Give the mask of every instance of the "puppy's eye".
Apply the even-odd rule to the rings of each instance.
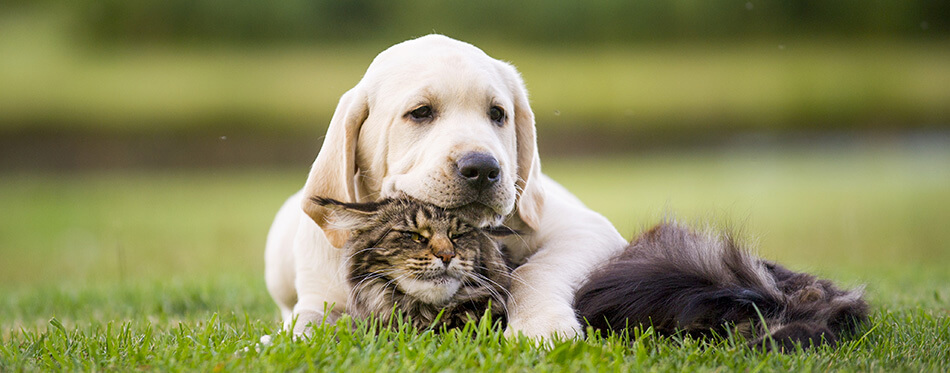
[[[433,111],[431,107],[427,105],[416,108],[409,112],[408,116],[415,121],[422,121],[430,119],[433,117]]]
[[[418,243],[422,243],[423,244],[428,242],[428,239],[420,234],[416,232],[403,232],[403,235],[408,238]]]
[[[498,125],[503,125],[506,119],[506,115],[505,110],[497,106],[493,106],[489,111],[490,119]]]

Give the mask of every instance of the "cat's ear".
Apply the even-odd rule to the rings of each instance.
[[[497,226],[495,227],[488,227],[482,228],[483,232],[490,236],[499,238],[508,236],[513,235],[517,235],[521,233],[508,227],[504,226]]]
[[[311,202],[318,205],[322,206],[331,212],[324,217],[327,223],[323,230],[335,230],[334,234],[340,234],[348,239],[349,233],[356,230],[367,227],[373,224],[374,218],[379,209],[386,202],[356,203],[346,203],[333,199],[321,197],[311,197]]]

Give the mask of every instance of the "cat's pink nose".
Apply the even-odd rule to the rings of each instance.
[[[455,253],[450,251],[440,251],[433,254],[437,257],[441,259],[443,263],[447,266],[451,260],[451,259],[455,257]]]

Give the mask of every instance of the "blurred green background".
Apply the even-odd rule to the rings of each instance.
[[[196,282],[224,278],[227,286],[246,287],[263,309],[271,310],[262,281],[263,242],[269,222],[282,200],[301,186],[340,94],[355,85],[374,56],[389,45],[436,31],[472,43],[495,57],[512,62],[523,73],[537,117],[544,169],[611,220],[626,237],[670,214],[691,221],[731,221],[758,239],[763,255],[853,283],[870,282],[873,299],[895,304],[922,302],[946,309],[950,294],[950,235],[945,226],[950,216],[950,4],[946,1],[735,1],[713,0],[638,1],[360,1],[88,0],[6,0],[0,8],[0,290],[27,295],[34,286],[70,287],[167,279]],[[13,302],[5,314],[31,321]]]
[[[729,0],[627,1],[427,2],[292,0],[278,2],[207,0],[76,1],[14,0],[0,4],[0,149],[0,168],[105,168],[148,166],[282,165],[311,159],[339,96],[357,82],[374,55],[391,44],[436,31],[477,45],[495,57],[513,62],[525,76],[541,131],[543,153],[628,152],[740,142],[807,140],[833,132],[848,135],[897,135],[911,131],[947,133],[950,112],[950,6],[946,1],[741,1]]]

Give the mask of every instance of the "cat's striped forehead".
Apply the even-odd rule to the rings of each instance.
[[[400,217],[400,224],[409,229],[416,230],[421,230],[425,229],[439,231],[457,232],[470,230],[474,228],[467,224],[458,217],[437,206],[414,201],[405,200],[401,200],[393,210],[388,211],[388,215],[392,218]]]

